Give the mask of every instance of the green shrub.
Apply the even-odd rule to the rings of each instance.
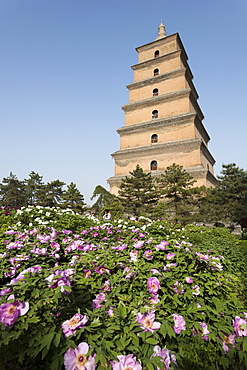
[[[223,247],[216,243],[217,237],[227,247],[228,234],[212,234],[211,251],[200,251],[198,234],[205,235],[206,245],[210,244],[210,231],[191,226],[184,229],[165,220],[153,221],[143,218],[139,220],[121,220],[93,225],[78,231],[78,224],[68,216],[58,231],[53,227],[56,216],[45,225],[45,218],[41,218],[42,223],[32,216],[28,217],[25,209],[17,218],[17,223],[1,236],[2,248],[0,263],[1,298],[0,303],[0,369],[62,369],[65,357],[82,342],[91,345],[87,356],[93,355],[98,370],[111,369],[118,360],[118,356],[134,356],[144,369],[153,370],[157,368],[182,369],[244,369],[247,364],[247,339],[246,318],[241,277],[233,268],[231,259],[235,256],[227,251],[227,257],[217,251]],[[166,365],[158,355],[157,344],[162,349],[166,348]],[[85,369],[93,368],[86,359]],[[76,233],[71,230],[71,222],[75,225]],[[235,345],[231,337],[235,334]],[[176,355],[177,365],[173,362]],[[191,242],[194,236],[195,246]],[[34,222],[40,223],[35,227]]]

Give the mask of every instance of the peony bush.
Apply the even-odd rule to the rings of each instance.
[[[11,226],[4,228],[1,235],[0,266],[1,289],[0,294],[0,369],[111,369],[116,370],[131,369],[135,370],[148,369],[245,369],[247,365],[247,316],[243,283],[238,271],[234,272],[231,261],[232,255],[219,254],[217,248],[203,249],[191,243],[190,236],[191,230],[185,230],[178,224],[164,220],[154,221],[144,218],[137,220],[116,220],[105,224],[93,218],[82,217],[71,212],[37,207],[29,207],[18,211],[12,217]],[[193,230],[194,241],[196,232],[202,234],[204,229]]]

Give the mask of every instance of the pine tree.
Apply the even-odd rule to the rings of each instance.
[[[91,200],[95,198],[97,198],[97,199],[93,205],[91,206],[91,210],[101,217],[106,209],[109,209],[113,218],[120,217],[123,215],[124,211],[120,201],[119,201],[118,197],[106,190],[103,186],[99,185],[97,185],[95,189],[91,198]]]
[[[46,192],[46,187],[42,180],[43,180],[43,177],[33,171],[31,171],[31,172],[28,179],[24,179],[24,180],[27,202],[28,205],[40,205],[43,203]]]
[[[78,213],[82,213],[84,212],[86,208],[86,204],[84,202],[84,198],[83,196],[77,188],[75,183],[71,182],[67,187],[67,189],[63,194],[61,198],[63,202],[62,205],[63,208],[69,208]]]
[[[196,181],[183,167],[174,163],[171,166],[167,167],[163,174],[157,179],[161,195],[166,203],[169,211],[172,216],[176,221],[185,222],[189,221],[191,219],[191,215],[197,210],[197,197],[202,195],[203,188],[193,187],[193,186]]]
[[[129,173],[132,176],[126,176],[122,181],[119,187],[119,198],[123,205],[126,212],[133,215],[138,216],[144,213],[151,213],[153,208],[158,201],[159,196],[155,182],[150,172],[146,174],[141,167],[137,165],[135,170]]]
[[[224,222],[227,221],[240,223],[241,219],[247,217],[247,172],[239,167],[234,163],[230,164],[222,166],[221,176],[218,176],[218,185],[213,189],[209,190],[207,198],[207,202],[208,203],[204,204],[203,211],[205,215],[206,212],[207,219],[210,219],[215,222],[222,221]]]
[[[61,203],[63,194],[63,186],[66,185],[65,183],[59,180],[55,180],[46,184],[44,190],[46,191],[46,195],[44,199],[43,200],[42,205],[45,206],[53,207],[57,206]]]
[[[9,177],[5,178],[4,177],[1,185],[0,183],[0,202],[1,206],[8,206],[12,208],[19,208],[23,206],[26,206],[26,199],[24,183],[17,178],[11,171]]]

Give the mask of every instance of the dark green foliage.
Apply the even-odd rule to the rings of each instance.
[[[154,207],[152,211],[151,216],[153,219],[157,219],[171,216],[171,213],[169,211],[169,207],[167,203],[163,201],[159,201],[155,207]]]
[[[231,234],[230,230],[226,228],[212,228],[200,226],[190,225],[185,226],[186,235],[193,244],[194,248],[198,250],[199,252],[208,254],[206,252],[212,250],[216,253],[225,257],[225,264],[229,272],[235,273],[235,278],[238,277],[242,281],[243,285],[242,289],[247,290],[247,286],[246,282],[247,272],[246,260],[247,254],[247,244],[240,240],[238,236]]]
[[[122,181],[119,187],[119,198],[123,205],[126,213],[132,214],[136,216],[143,214],[149,214],[157,203],[159,199],[159,195],[153,178],[150,172],[146,174],[141,167],[137,165],[135,170],[129,173],[131,176],[126,177]]]
[[[13,216],[16,212],[16,210],[9,207],[0,207],[0,234],[5,232],[11,225],[13,222]]]
[[[80,234],[83,229],[86,229],[95,225],[95,221],[94,220],[87,217],[81,216],[77,214],[73,214],[65,213],[55,220],[54,225],[58,231],[65,229],[71,230],[73,233],[77,233]]]
[[[204,188],[192,187],[196,181],[183,167],[174,163],[174,164],[166,168],[165,172],[157,179],[161,196],[165,201],[168,209],[174,219],[183,222],[187,222],[192,220],[191,215],[196,211],[198,207],[197,203],[198,197],[202,196],[205,190]]]
[[[96,370],[112,370],[112,361],[117,361],[117,356],[133,354],[141,364],[143,370],[163,369],[157,358],[151,358],[156,345],[168,349],[177,356],[177,365],[171,364],[170,369],[185,370],[245,370],[247,362],[246,349],[247,337],[236,337],[236,347],[230,346],[229,352],[224,354],[221,338],[235,331],[231,321],[239,314],[242,318],[245,310],[242,275],[238,273],[239,263],[235,258],[244,259],[243,249],[246,243],[231,235],[228,230],[219,228],[211,229],[191,225],[182,229],[178,223],[163,220],[154,221],[141,217],[139,221],[127,220],[116,220],[107,226],[96,222],[85,230],[76,229],[76,236],[71,231],[71,216],[68,211],[38,207],[29,207],[20,211],[13,217],[10,232],[0,234],[1,248],[0,270],[1,288],[11,287],[12,291],[0,297],[0,304],[5,303],[9,295],[13,293],[20,302],[28,301],[30,305],[28,312],[18,318],[10,329],[0,323],[0,369],[31,370],[58,370],[63,369],[63,355],[68,348],[73,348],[82,342],[86,342],[91,346],[90,351],[96,354]],[[12,258],[21,254],[22,259],[16,275],[31,266],[38,265],[42,267],[41,272],[25,273],[25,278],[8,285],[13,276],[6,276]],[[76,335],[66,338],[60,326],[78,312],[89,317],[86,325],[76,331]],[[143,331],[136,319],[137,313],[143,313],[155,310],[155,320],[160,323],[160,327],[152,332]],[[68,272],[71,285],[50,286],[48,277],[57,269]],[[154,304],[149,301],[150,293],[147,283],[147,279],[154,276],[158,278],[160,286],[158,290],[159,303]],[[186,328],[179,333],[174,332],[173,313],[182,315],[186,323]],[[100,292],[105,294],[106,299],[99,308],[92,308],[92,302]],[[200,322],[206,323],[209,331],[208,340],[202,339]],[[223,254],[226,259],[220,258],[223,268],[214,268],[214,262],[219,254]],[[59,245],[59,267],[53,252],[53,243]],[[208,260],[202,259],[196,252],[206,250],[209,256]],[[47,249],[47,253],[33,254],[34,247]],[[23,244],[23,249],[7,248],[10,244]],[[130,260],[130,253],[138,251],[137,261]],[[174,287],[177,281],[184,291],[175,292]],[[152,249],[153,259],[148,259],[144,253]],[[60,220],[64,222],[59,232],[55,222]],[[200,294],[195,295],[193,285],[200,286]],[[165,249],[159,249],[160,243],[167,241]],[[187,277],[193,278],[193,284],[186,282]],[[50,222],[44,225],[46,217],[50,217]],[[139,242],[143,243],[141,249],[135,245]],[[113,315],[109,316],[108,309],[113,309]],[[110,289],[104,289],[106,281]],[[28,255],[31,259],[25,259],[23,255]],[[91,271],[90,275],[85,275],[87,270]],[[121,251],[115,248],[124,246]],[[81,220],[79,215],[72,216]],[[174,254],[171,260],[167,256]]]
[[[97,213],[104,207],[109,207],[109,206],[114,199],[115,198],[113,194],[112,194],[108,191],[102,186],[101,185],[97,185],[95,188],[92,196],[91,199],[92,201],[94,198],[98,198],[97,199],[91,208],[97,212]]]
[[[215,191],[218,205],[221,205],[225,213],[230,220],[234,222],[239,222],[242,217],[247,217],[247,172],[237,166],[234,162],[233,164],[223,165],[223,168],[221,172],[222,176],[218,176],[218,186]]]
[[[123,215],[124,211],[120,201],[119,201],[118,197],[106,190],[103,186],[99,185],[97,185],[95,189],[91,198],[91,200],[95,198],[98,198],[95,202],[91,207],[91,211],[95,213],[101,219],[105,210],[105,209],[109,209],[113,218],[117,218]]]
[[[65,184],[65,183],[59,180],[55,180],[46,184],[45,191],[46,189],[46,197],[43,201],[42,206],[46,206],[51,207],[57,206],[60,202],[61,204],[63,193],[63,187]]]
[[[241,219],[247,217],[247,172],[244,170],[239,168],[235,163],[222,166],[221,176],[218,177],[218,185],[214,189],[208,190],[207,197],[201,208],[201,218],[207,221],[215,222],[220,221],[224,221],[240,223]]]
[[[39,205],[43,203],[45,198],[46,198],[46,189],[45,185],[43,181],[43,177],[33,171],[31,171],[30,175],[29,173],[29,178],[24,180],[25,190],[25,196],[27,200],[27,204],[30,205]]]
[[[65,208],[69,208],[73,210],[74,212],[83,213],[86,209],[83,196],[77,188],[75,183],[71,182],[67,187],[67,190],[63,192],[62,197],[62,202],[63,200],[62,207]]]
[[[19,181],[16,176],[11,173],[9,177],[3,179],[3,183],[0,186],[0,206],[8,206],[12,208],[20,208],[26,206],[41,206],[56,207],[60,206],[64,208],[68,207],[74,211],[81,213],[85,211],[85,205],[83,196],[77,188],[75,184],[72,182],[67,186],[67,190],[64,191],[63,188],[66,184],[58,179],[47,183],[43,183],[43,177],[31,170],[31,172],[28,179],[24,179],[24,181]]]
[[[27,199],[26,199],[24,183],[21,181],[19,181],[17,177],[11,172],[10,173],[9,177],[5,178],[4,177],[1,185],[0,183],[0,202],[1,206],[8,206],[12,208],[18,208],[27,205]]]

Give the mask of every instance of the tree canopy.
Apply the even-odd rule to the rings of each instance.
[[[239,167],[234,163],[223,165],[222,166],[221,176],[218,176],[218,185],[214,188],[208,190],[208,194],[202,211],[206,219],[214,220],[214,222],[221,221],[228,221],[236,223],[240,223],[241,219],[247,217],[247,172]]]
[[[130,172],[130,176],[126,176],[122,181],[119,187],[119,198],[123,205],[126,212],[139,216],[143,213],[150,213],[159,200],[159,196],[157,187],[155,181],[150,172],[146,173],[143,170],[138,164],[135,170]]]
[[[19,180],[18,179],[11,171],[9,177],[5,178],[3,178],[2,183],[1,185],[0,183],[0,204],[3,206],[8,206],[12,208],[18,208],[22,206],[26,205],[27,202],[25,192],[24,182]]]
[[[83,196],[77,188],[75,183],[71,182],[67,187],[67,190],[63,192],[62,196],[63,206],[65,208],[71,208],[74,212],[78,212],[81,213],[86,210],[86,205],[84,202],[84,198]]]
[[[53,207],[53,206],[66,208],[66,207],[70,208],[76,212],[83,212],[85,209],[85,205],[83,196],[77,188],[75,183],[71,182],[67,187],[67,190],[64,190],[65,183],[59,179],[46,183],[43,182],[43,177],[37,173],[31,171],[28,178],[21,181],[11,172],[8,178],[3,178],[3,180],[0,184],[0,206],[8,206],[12,208],[19,208],[25,206],[32,205],[36,206],[36,205]]]
[[[113,218],[123,215],[123,208],[120,201],[119,201],[118,197],[113,194],[112,194],[102,186],[101,185],[97,185],[95,189],[91,198],[91,200],[97,198],[95,202],[91,207],[91,210],[101,217],[103,214],[105,209],[110,209]]]
[[[197,208],[197,202],[198,196],[201,196],[204,189],[202,188],[194,187],[196,180],[181,166],[174,163],[170,166],[166,168],[163,174],[159,177],[157,179],[161,196],[164,200],[170,213],[171,213],[176,221],[184,221],[188,218],[191,218],[191,214],[194,213]]]

